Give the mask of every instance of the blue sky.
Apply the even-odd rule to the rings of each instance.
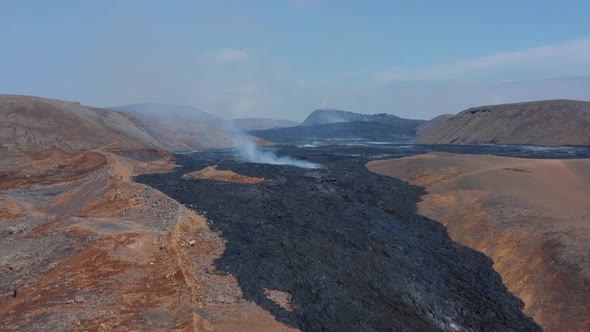
[[[428,118],[443,113],[456,113],[467,107],[484,104],[554,98],[590,99],[590,24],[587,17],[589,1],[371,1],[292,0],[244,1],[20,1],[2,0],[0,4],[0,93],[26,94],[77,101],[94,106],[104,106],[153,101],[192,105],[226,118],[256,116],[301,120],[316,107],[334,107],[362,113],[386,112],[413,118]]]

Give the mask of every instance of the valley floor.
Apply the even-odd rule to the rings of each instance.
[[[590,189],[589,160],[538,160],[425,152],[438,151],[529,156],[589,157],[590,148],[533,149],[529,147],[392,145],[362,146],[357,144],[310,147],[276,146],[277,154],[321,164],[319,169],[242,162],[231,150],[221,150],[171,156],[155,150],[103,147],[70,155],[56,150],[50,155],[0,160],[0,331],[121,330],[248,331],[335,330],[341,331],[428,330],[498,330],[537,331],[540,325],[549,331],[571,330],[588,328],[588,261]]]
[[[365,166],[368,157],[377,157],[385,153],[412,153],[405,147],[339,146],[300,148],[289,146],[276,147],[277,154],[322,165],[317,169],[305,169],[291,166],[247,163],[240,160],[230,151],[207,151],[178,155],[177,163],[182,166],[169,173],[140,175],[136,180],[160,191],[207,217],[213,230],[221,233],[226,242],[226,251],[215,262],[216,269],[235,276],[246,298],[269,311],[283,324],[309,331],[438,331],[442,330],[505,331],[536,331],[540,328],[520,310],[525,305],[505,288],[499,275],[492,269],[492,261],[477,251],[453,242],[440,224],[417,214],[416,203],[424,192],[418,187],[369,172]],[[214,164],[217,174],[239,174],[250,178],[267,179],[257,183],[222,181],[212,176],[191,177],[185,175],[212,173]]]

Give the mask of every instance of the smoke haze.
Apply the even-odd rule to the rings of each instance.
[[[263,150],[256,145],[251,139],[243,135],[237,135],[234,140],[235,147],[238,149],[239,155],[242,160],[253,163],[273,164],[280,165],[289,165],[302,168],[313,169],[321,167],[317,164],[303,160],[299,160],[286,156],[277,156],[273,151]]]

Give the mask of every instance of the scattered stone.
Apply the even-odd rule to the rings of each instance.
[[[6,231],[11,235],[15,234],[16,233],[22,233],[27,229],[27,225],[25,224],[17,224],[19,225],[14,225],[7,228]]]
[[[74,299],[75,302],[78,303],[83,303],[85,300],[85,298],[81,296],[76,296]]]

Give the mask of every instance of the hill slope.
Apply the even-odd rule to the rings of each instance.
[[[367,166],[371,171],[406,181],[414,185],[425,187],[427,191],[418,204],[420,214],[441,222],[455,241],[484,253],[494,261],[494,269],[501,274],[503,281],[510,291],[525,302],[524,312],[532,317],[547,331],[584,331],[588,326],[590,295],[590,261],[586,258],[590,248],[590,229],[588,225],[588,208],[590,204],[590,159],[567,160],[551,159],[527,159],[480,155],[436,153],[394,159],[369,162]]]
[[[560,145],[590,145],[590,102],[567,100],[548,100],[520,103],[476,107],[468,109],[450,118],[424,133],[417,138],[417,142],[428,143],[457,144],[526,144],[551,146]]]
[[[233,139],[235,132],[224,120],[216,116],[193,107],[168,104],[158,104],[144,103],[112,107],[114,109],[126,112],[128,118],[135,123],[158,141],[163,149],[170,151],[181,151],[214,148],[221,148],[233,146]]]
[[[134,146],[162,148],[160,143],[120,112],[84,106],[77,103],[28,96],[0,95],[0,140],[3,153],[20,154],[33,154],[55,148],[63,151],[70,152],[92,149],[96,147],[107,145],[114,147],[129,147]]]
[[[34,97],[0,95],[0,292],[0,331],[11,331],[134,330],[138,331],[157,330],[199,331],[222,330],[293,330],[277,321],[268,311],[245,299],[237,281],[233,276],[217,271],[214,262],[225,250],[223,238],[210,230],[205,219],[157,190],[133,181],[133,177],[145,173],[170,171],[174,166],[173,157],[155,149],[161,143],[135,123],[127,113],[89,107],[69,102]]]
[[[327,124],[345,122],[375,122],[392,123],[410,121],[416,121],[414,120],[407,120],[394,115],[384,113],[376,114],[362,114],[333,109],[319,109],[312,112],[304,121],[301,125],[305,126]]]
[[[138,104],[119,107],[122,111],[90,107],[77,103],[30,96],[0,95],[0,152],[7,156],[20,156],[39,157],[53,150],[57,150],[70,154],[102,147],[113,149],[154,149],[172,151],[204,149],[209,148],[221,148],[233,146],[236,133],[224,120],[213,115],[188,107],[157,104]],[[269,143],[253,138],[259,144]]]
[[[429,120],[417,127],[417,134],[421,136],[431,132],[431,131],[436,129],[446,121],[453,117],[455,115],[449,114],[443,114]]]
[[[223,123],[225,120],[217,116],[194,107],[185,105],[181,105],[158,103],[139,103],[135,104],[131,104],[109,107],[110,109],[127,112],[161,116],[164,117],[180,119],[188,119],[204,123],[219,124]]]

